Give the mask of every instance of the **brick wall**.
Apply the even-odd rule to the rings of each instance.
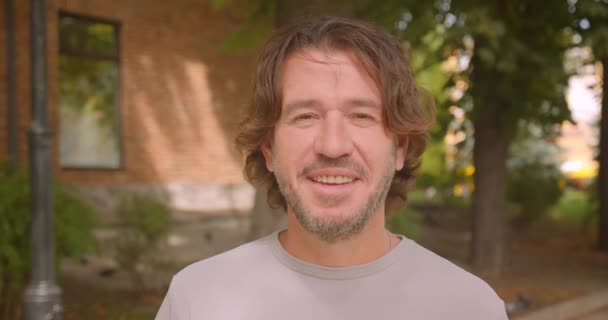
[[[15,67],[17,71],[16,78],[16,97],[18,144],[18,161],[25,165],[27,154],[27,133],[29,122],[31,103],[29,81],[30,77],[29,58],[29,37],[27,36],[30,27],[29,22],[29,2],[25,1],[14,1],[15,10],[14,14],[15,28]],[[7,52],[6,43],[7,38],[5,5],[3,2],[0,11],[0,108],[0,157],[7,157],[7,126],[8,122],[7,115],[7,98],[6,67]]]
[[[49,97],[49,111],[52,130],[58,131],[58,39],[57,24],[60,11],[120,22],[120,107],[124,168],[118,170],[68,169],[60,168],[58,158],[59,142],[54,138],[54,173],[58,180],[86,187],[97,187],[145,186],[175,190],[203,190],[228,186],[245,186],[241,171],[241,161],[233,145],[240,112],[248,98],[255,53],[241,49],[229,54],[220,52],[219,47],[225,37],[235,30],[243,20],[237,13],[214,10],[208,1],[194,0],[152,1],[55,0],[47,2]],[[26,141],[30,115],[29,60],[29,1],[15,1],[17,28],[17,62],[20,162],[26,163],[27,155]],[[0,99],[0,120],[0,141],[2,145],[0,156],[6,153],[6,108],[4,63],[0,63]],[[1,56],[5,62],[5,43],[0,41]],[[6,34],[4,19],[0,28],[3,38]]]

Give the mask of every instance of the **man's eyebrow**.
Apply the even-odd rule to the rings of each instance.
[[[381,105],[376,102],[376,101],[369,99],[363,99],[357,98],[355,99],[350,99],[347,104],[351,106],[358,107],[368,107],[376,109],[381,109]]]
[[[309,99],[305,100],[298,100],[289,102],[284,105],[284,113],[287,114],[294,111],[298,109],[319,107],[322,103],[318,101],[313,99]],[[381,110],[381,105],[375,101],[371,99],[359,98],[349,99],[345,104],[345,106],[352,107],[366,107],[374,109]]]
[[[292,112],[295,110],[302,108],[309,108],[318,106],[321,104],[317,101],[312,99],[307,99],[309,100],[298,100],[290,102],[284,105],[284,112],[287,113]]]

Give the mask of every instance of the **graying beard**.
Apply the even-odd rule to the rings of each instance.
[[[332,243],[349,239],[360,233],[377,210],[384,202],[390,189],[394,175],[394,167],[389,165],[381,180],[379,185],[382,189],[375,193],[371,194],[362,210],[346,220],[339,223],[328,221],[310,214],[309,210],[307,210],[298,196],[294,194],[287,184],[282,181],[275,172],[275,177],[279,186],[280,191],[286,200],[288,208],[291,208],[294,214],[304,229],[325,242]],[[390,163],[394,163],[395,151],[393,149],[393,161]],[[275,158],[273,161],[277,163]],[[338,202],[338,199],[333,200]]]

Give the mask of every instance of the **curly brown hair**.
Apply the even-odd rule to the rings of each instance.
[[[328,51],[345,51],[353,53],[380,88],[384,107],[383,120],[386,129],[400,137],[407,136],[408,146],[403,168],[396,172],[387,199],[387,208],[394,208],[405,203],[408,190],[413,184],[416,170],[420,165],[420,158],[428,142],[429,130],[434,121],[435,109],[431,99],[425,99],[415,84],[408,56],[397,38],[385,31],[365,22],[337,17],[321,17],[302,21],[278,30],[265,44],[260,55],[254,79],[254,89],[247,116],[241,124],[236,140],[237,146],[245,156],[244,174],[248,181],[258,188],[267,190],[268,202],[271,207],[287,209],[286,201],[280,192],[275,176],[266,167],[261,145],[271,137],[275,126],[280,117],[282,108],[281,67],[288,56],[306,49],[316,49]]]

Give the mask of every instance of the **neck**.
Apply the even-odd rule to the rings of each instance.
[[[288,222],[287,229],[279,234],[279,240],[286,251],[298,259],[311,263],[328,267],[344,267],[358,265],[367,263],[377,259],[385,255],[399,242],[399,238],[389,232],[385,227],[385,220],[383,210],[379,210],[370,220],[360,233],[348,239],[329,243],[304,230],[294,214],[289,209],[287,218]]]

